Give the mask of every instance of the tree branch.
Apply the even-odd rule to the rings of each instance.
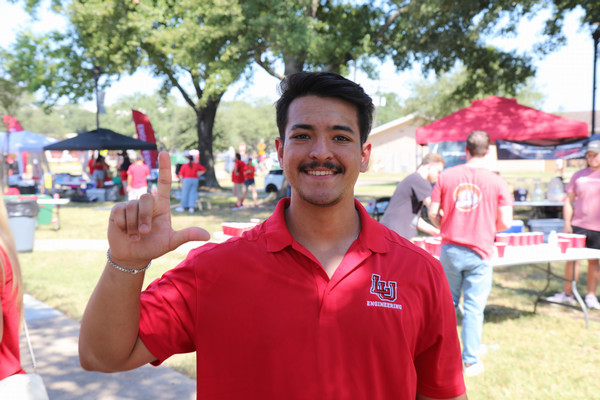
[[[260,54],[257,54],[254,58],[256,63],[261,67],[269,74],[276,78],[280,79],[280,80],[284,78],[285,77],[281,75],[271,68],[269,64],[265,63],[260,57]]]
[[[399,18],[401,14],[405,11],[406,7],[403,7],[391,13],[386,20],[386,22],[379,30],[374,36],[372,42],[377,43],[383,42],[384,36],[389,30],[392,24]]]

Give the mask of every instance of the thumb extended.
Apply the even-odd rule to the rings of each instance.
[[[185,243],[192,241],[208,241],[210,238],[210,234],[204,229],[197,227],[190,227],[177,231],[175,231],[170,241],[170,247],[169,251],[175,250],[178,247]]]

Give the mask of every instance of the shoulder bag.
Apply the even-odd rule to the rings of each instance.
[[[0,399],[5,400],[49,400],[45,385],[40,375],[36,373],[36,363],[28,331],[26,322],[23,320],[25,334],[27,339],[29,351],[32,359],[33,369],[34,373],[16,374],[8,377],[0,381]]]

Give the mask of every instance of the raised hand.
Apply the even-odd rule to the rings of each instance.
[[[170,207],[170,192],[172,183],[170,157],[167,152],[161,152],[158,157],[159,165],[157,195],[145,194],[138,200],[115,205],[111,212],[108,228],[108,236],[111,259],[118,265],[135,268],[147,265],[151,260],[159,257],[175,249],[182,244],[191,241],[206,241],[211,237],[206,230],[196,227],[192,227],[177,231],[172,230]]]

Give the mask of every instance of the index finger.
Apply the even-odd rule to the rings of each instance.
[[[171,169],[170,157],[168,152],[164,151],[159,153],[158,158],[159,166],[158,171],[157,194],[157,207],[159,211],[163,211],[170,212],[170,195],[172,182]]]

